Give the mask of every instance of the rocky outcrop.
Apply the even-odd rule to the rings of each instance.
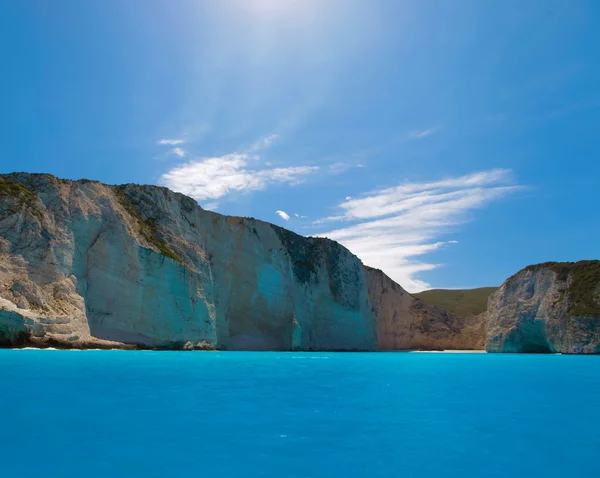
[[[469,343],[468,323],[416,300],[379,271],[366,270],[359,259],[339,244],[328,239],[303,237],[279,227],[249,218],[227,217],[201,209],[193,199],[160,187],[131,185],[109,186],[93,181],[64,181],[51,176],[19,173],[0,176],[0,344],[76,347],[142,347],[147,348],[273,350],[360,350],[455,347],[474,348],[479,340]]]
[[[486,350],[491,352],[576,353],[600,353],[600,261],[583,261],[575,263],[546,263],[527,267],[511,277],[489,299],[486,324],[487,332]]]
[[[485,322],[483,316],[457,317],[442,309],[425,303],[409,294],[380,270],[366,267],[367,275],[367,285],[370,299],[376,319],[378,334],[378,350],[420,349],[424,350],[465,349],[483,349],[485,341]]]

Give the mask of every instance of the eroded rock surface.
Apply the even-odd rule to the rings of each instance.
[[[17,346],[29,344],[71,347],[127,347],[197,349],[280,350],[388,350],[418,348],[480,348],[479,326],[416,300],[379,271],[366,270],[358,258],[336,242],[319,238],[308,238],[255,219],[224,216],[201,209],[193,199],[160,187],[131,185],[109,186],[93,181],[64,181],[51,176],[19,173],[0,176],[0,345]]]
[[[487,338],[486,349],[491,352],[574,353],[600,353],[600,261],[582,261],[575,263],[546,263],[527,267],[508,279],[499,290],[490,296],[487,314]]]
[[[457,317],[442,309],[432,305],[427,304],[412,296],[380,270],[366,267],[369,295],[376,318],[378,330],[378,350],[385,350],[422,349],[427,350],[461,349],[472,350],[483,349],[485,341],[485,321],[483,316]]]

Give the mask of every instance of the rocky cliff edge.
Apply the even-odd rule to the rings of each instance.
[[[483,322],[460,318],[415,299],[380,271],[367,268],[344,247],[328,239],[304,237],[271,224],[249,218],[229,217],[201,209],[193,199],[161,187],[132,185],[110,186],[89,180],[69,181],[42,174],[18,173],[0,176],[0,346],[50,346],[84,348],[133,348],[268,350],[396,350],[400,349],[479,348],[483,347]]]
[[[486,328],[487,332],[486,349],[491,352],[571,353],[600,353],[600,261],[594,260],[574,263],[545,263],[527,267],[508,279],[497,292],[491,295],[488,304]]]

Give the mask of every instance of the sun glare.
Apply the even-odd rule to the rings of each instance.
[[[248,13],[263,17],[275,17],[296,15],[307,10],[313,2],[296,0],[247,0],[240,2],[240,8]]]

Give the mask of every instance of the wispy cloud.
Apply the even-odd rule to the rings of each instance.
[[[365,167],[361,164],[352,164],[344,162],[337,162],[330,164],[328,167],[330,173],[333,174],[339,174],[343,173],[352,168],[361,168]]]
[[[490,202],[501,198],[521,188],[515,183],[510,170],[496,169],[432,182],[410,183],[371,192],[360,198],[348,198],[338,206],[341,214],[316,221],[321,224],[331,222],[353,222],[351,225],[319,234],[341,242],[370,266],[381,268],[409,291],[414,292],[428,288],[429,284],[417,278],[419,272],[435,269],[441,265],[419,261],[413,259],[457,241],[440,241],[441,237],[472,218],[472,211],[481,208]]]
[[[262,190],[272,184],[282,184],[295,185],[301,183],[306,176],[318,170],[317,166],[300,166],[275,168],[261,167],[258,156],[245,153],[233,153],[222,156],[190,161],[169,171],[161,176],[160,183],[174,190],[191,196],[198,200],[216,199],[234,192],[244,192]]]
[[[173,190],[186,194],[200,201],[219,199],[231,193],[256,191],[265,189],[268,185],[279,184],[296,185],[304,181],[307,176],[319,170],[318,166],[306,166],[275,167],[262,162],[258,152],[268,148],[278,139],[278,135],[272,134],[264,137],[257,141],[247,150],[214,157],[207,157],[191,160],[168,171],[160,177],[159,182]],[[180,148],[174,148],[169,152],[180,157],[188,156],[188,153]],[[219,203],[211,202],[202,206],[207,209],[216,209]],[[286,213],[287,219],[280,214],[286,221],[290,218]]]
[[[197,144],[210,129],[210,125],[207,123],[198,123],[194,124],[190,124],[179,132],[175,138],[164,138],[157,141],[157,145],[168,146],[177,146],[183,144]]]
[[[433,134],[437,131],[437,128],[428,128],[430,129],[418,130],[414,130],[407,133],[407,137],[410,139],[423,139]]]
[[[186,142],[186,140],[184,139],[162,139],[157,142],[157,144],[162,145],[170,145],[172,146],[182,144]]]
[[[284,220],[287,221],[289,221],[290,217],[285,211],[281,210],[279,210],[275,211],[275,215],[276,214]]]

